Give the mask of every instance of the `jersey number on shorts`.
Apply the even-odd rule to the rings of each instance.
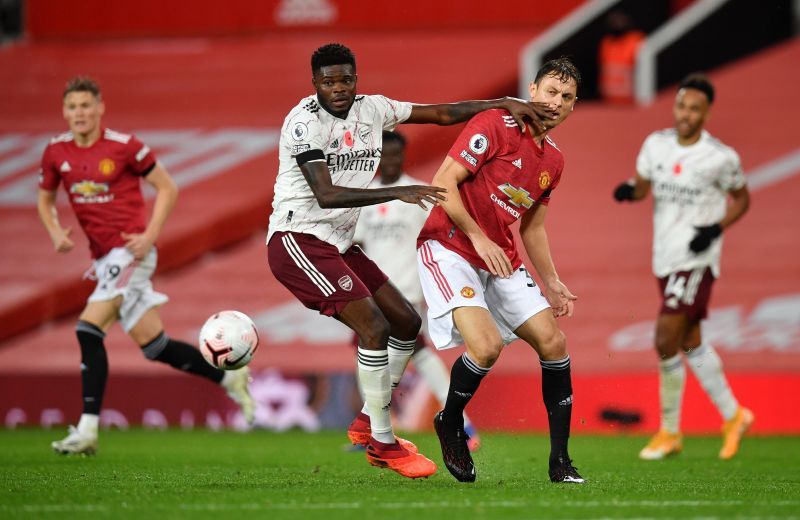
[[[121,267],[117,265],[108,265],[103,273],[101,278],[103,282],[101,287],[104,289],[107,289],[109,283],[113,282],[117,278],[121,272]]]

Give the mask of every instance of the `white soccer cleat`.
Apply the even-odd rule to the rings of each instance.
[[[51,447],[57,453],[68,455],[95,455],[98,447],[98,438],[96,434],[81,432],[74,426],[69,425],[69,435],[63,440],[51,442]]]
[[[249,368],[245,366],[239,369],[231,371],[226,371],[224,376],[220,384],[226,390],[229,397],[238,404],[245,419],[248,424],[252,424],[255,417],[255,402],[250,393],[249,388],[249,384],[251,380]]]

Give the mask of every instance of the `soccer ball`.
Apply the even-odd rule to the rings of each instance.
[[[205,323],[201,329],[199,337],[199,348],[206,361],[213,366],[225,370],[235,370],[248,364],[254,356],[259,344],[259,337],[254,323],[246,314],[232,310],[225,310],[212,315]]]

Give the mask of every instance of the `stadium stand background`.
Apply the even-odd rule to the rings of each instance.
[[[62,423],[79,412],[78,350],[73,331],[75,317],[92,285],[80,279],[89,262],[83,238],[70,256],[55,256],[34,212],[36,164],[47,137],[62,132],[59,97],[65,79],[80,72],[100,80],[108,106],[106,125],[144,137],[182,185],[180,201],[159,243],[161,263],[155,284],[172,298],[162,313],[171,335],[193,339],[207,314],[234,307],[256,318],[264,344],[255,363],[260,426],[273,428],[337,426],[350,420],[353,359],[346,331],[302,308],[268,273],[263,238],[277,165],[275,136],[288,109],[311,92],[308,67],[310,51],[329,40],[351,45],[359,61],[359,90],[422,103],[513,94],[517,79],[517,56],[522,45],[583,2],[561,2],[530,9],[527,2],[498,3],[409,1],[400,6],[328,0],[230,1],[222,13],[216,2],[140,2],[133,6],[90,0],[65,9],[44,0],[25,2],[26,37],[0,49],[0,238],[4,245],[0,259],[0,414],[6,425]],[[649,341],[658,300],[649,270],[650,207],[620,208],[609,197],[615,183],[632,174],[636,153],[647,132],[669,125],[673,92],[664,90],[651,107],[619,109],[581,100],[574,116],[552,136],[567,155],[566,177],[551,208],[548,226],[561,276],[580,298],[577,316],[564,323],[575,363],[576,431],[653,430],[657,424],[655,359]],[[800,112],[800,100],[794,99],[800,73],[785,65],[800,62],[800,42],[795,38],[709,72],[720,93],[709,129],[740,152],[754,190],[752,212],[727,235],[722,277],[714,298],[714,311],[706,326],[730,370],[732,385],[758,416],[758,432],[799,432],[798,418],[782,412],[775,394],[794,395],[800,390],[800,244],[789,223],[798,221],[800,157],[793,125]],[[105,423],[220,427],[238,424],[223,395],[199,382],[147,362],[117,328],[108,337],[111,367]],[[512,344],[473,406],[478,423],[494,429],[544,429],[544,410],[527,404],[529,392],[538,392],[538,371],[532,352]],[[430,179],[459,128],[400,127],[410,137],[409,172]],[[710,405],[693,397],[701,391],[690,379],[684,421],[689,432],[714,432],[720,425]],[[431,397],[412,381],[403,390],[400,419],[412,427],[430,422]],[[638,426],[603,420],[609,418],[641,416]],[[661,7],[667,16],[688,2],[672,2]]]

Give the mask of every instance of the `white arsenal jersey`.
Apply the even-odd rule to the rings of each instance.
[[[352,188],[366,188],[373,179],[380,160],[383,130],[392,130],[410,116],[412,104],[395,101],[379,95],[358,95],[345,120],[335,117],[321,107],[315,94],[303,99],[286,117],[282,129],[279,146],[279,170],[274,190],[273,211],[270,217],[267,243],[275,231],[287,231],[310,234],[337,247],[341,254],[350,247],[360,208],[346,208],[324,209],[319,206],[296,161],[296,155],[313,150],[320,150],[324,154],[334,185]]]
[[[355,232],[354,241],[361,244],[366,253],[380,268],[407,299],[413,303],[422,303],[423,296],[416,264],[417,260],[417,238],[428,216],[428,212],[417,205],[396,200],[363,208]],[[383,184],[377,179],[369,186],[372,188],[417,185],[426,184],[404,173],[397,181],[391,184]]]
[[[668,129],[652,133],[647,137],[637,159],[637,170],[639,175],[650,181],[654,203],[653,273],[660,278],[674,272],[691,270],[698,267],[709,266],[715,277],[719,277],[722,237],[714,240],[708,249],[698,254],[689,250],[689,244],[696,234],[695,226],[705,226],[718,223],[726,212],[727,192],[744,187],[746,182],[738,154],[704,130],[697,142],[688,146],[679,145],[675,129]]]

